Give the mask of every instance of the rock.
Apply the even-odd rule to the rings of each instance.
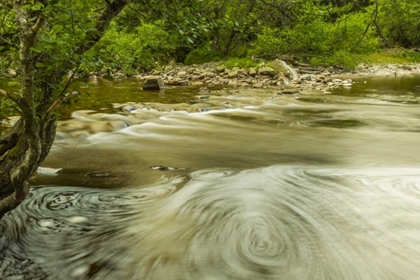
[[[238,76],[238,71],[237,70],[232,70],[234,71],[230,71],[228,74],[228,78],[234,78]]]
[[[200,86],[204,84],[202,81],[194,81],[194,83],[193,81],[191,85],[196,86]]]
[[[181,71],[177,73],[177,76],[180,78],[185,78],[187,76],[187,72],[185,71]]]
[[[262,88],[263,86],[264,85],[260,82],[253,84],[253,86],[251,87],[256,88]]]
[[[284,95],[297,94],[301,92],[298,90],[284,90],[286,91],[282,91],[277,94],[280,95]]]
[[[225,66],[221,65],[221,66],[216,67],[216,72],[220,73],[225,71]]]
[[[143,85],[143,90],[161,90],[165,88],[163,81],[159,78],[148,78]]]
[[[131,112],[136,110],[139,109],[135,106],[131,105],[127,105],[122,108],[122,109],[124,112],[131,113]]]
[[[266,67],[261,67],[258,71],[259,74],[262,75],[270,76],[272,77],[276,75],[277,73],[277,71],[270,67],[268,67],[264,66]]]
[[[256,69],[252,67],[252,68],[249,69],[249,76],[254,77],[257,75],[257,70]]]
[[[311,75],[302,75],[301,78],[301,80],[311,81],[312,79]]]
[[[168,167],[160,165],[156,165],[148,167],[154,170],[165,171],[179,170],[183,170],[186,168],[174,167]]]
[[[403,70],[410,71],[412,70],[412,67],[407,65],[403,65],[403,66],[398,67]]]
[[[210,91],[207,87],[204,87],[200,88],[198,93],[201,94],[209,94],[210,92]]]

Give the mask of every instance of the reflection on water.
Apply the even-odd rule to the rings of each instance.
[[[60,123],[56,144],[45,165],[63,169],[57,173],[39,175],[32,180],[37,184],[24,204],[0,221],[0,274],[3,279],[297,279],[420,279],[420,164],[418,143],[420,127],[419,102],[405,102],[419,96],[419,79],[409,92],[406,88],[376,91],[376,96],[370,96],[371,88],[361,80],[359,94],[345,90],[328,95],[309,93],[293,96],[279,96],[276,91],[250,90],[223,90],[204,101],[167,103],[163,102],[137,101],[114,104],[114,113],[99,113],[95,111],[76,111],[71,119]],[[155,169],[157,165],[171,168]]]

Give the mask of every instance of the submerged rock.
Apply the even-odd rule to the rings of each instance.
[[[103,178],[112,177],[112,174],[108,172],[90,172],[92,173],[88,173],[87,176],[93,178]]]
[[[150,168],[154,170],[165,171],[179,170],[183,170],[186,168],[173,167],[169,167],[158,165],[153,165],[155,166],[150,166]]]

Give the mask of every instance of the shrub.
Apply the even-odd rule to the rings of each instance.
[[[187,65],[196,64],[200,64],[213,61],[217,61],[221,59],[220,58],[216,53],[212,51],[208,48],[204,47],[205,48],[198,48],[193,50],[187,55],[185,61],[183,62]]]

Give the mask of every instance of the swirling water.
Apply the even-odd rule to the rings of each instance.
[[[44,166],[63,168],[56,174],[40,174],[32,180],[36,184],[28,199],[17,209],[0,221],[0,274],[2,279],[362,279],[420,279],[420,161],[418,157],[420,82],[413,77],[408,86],[395,89],[390,86],[378,91],[362,81],[350,91],[338,91],[330,95],[310,93],[293,96],[282,96],[272,91],[225,90],[212,94],[208,100],[176,104],[142,103],[114,104],[115,113],[75,111],[73,118],[60,124],[56,144]],[[150,166],[173,167],[155,169]]]

